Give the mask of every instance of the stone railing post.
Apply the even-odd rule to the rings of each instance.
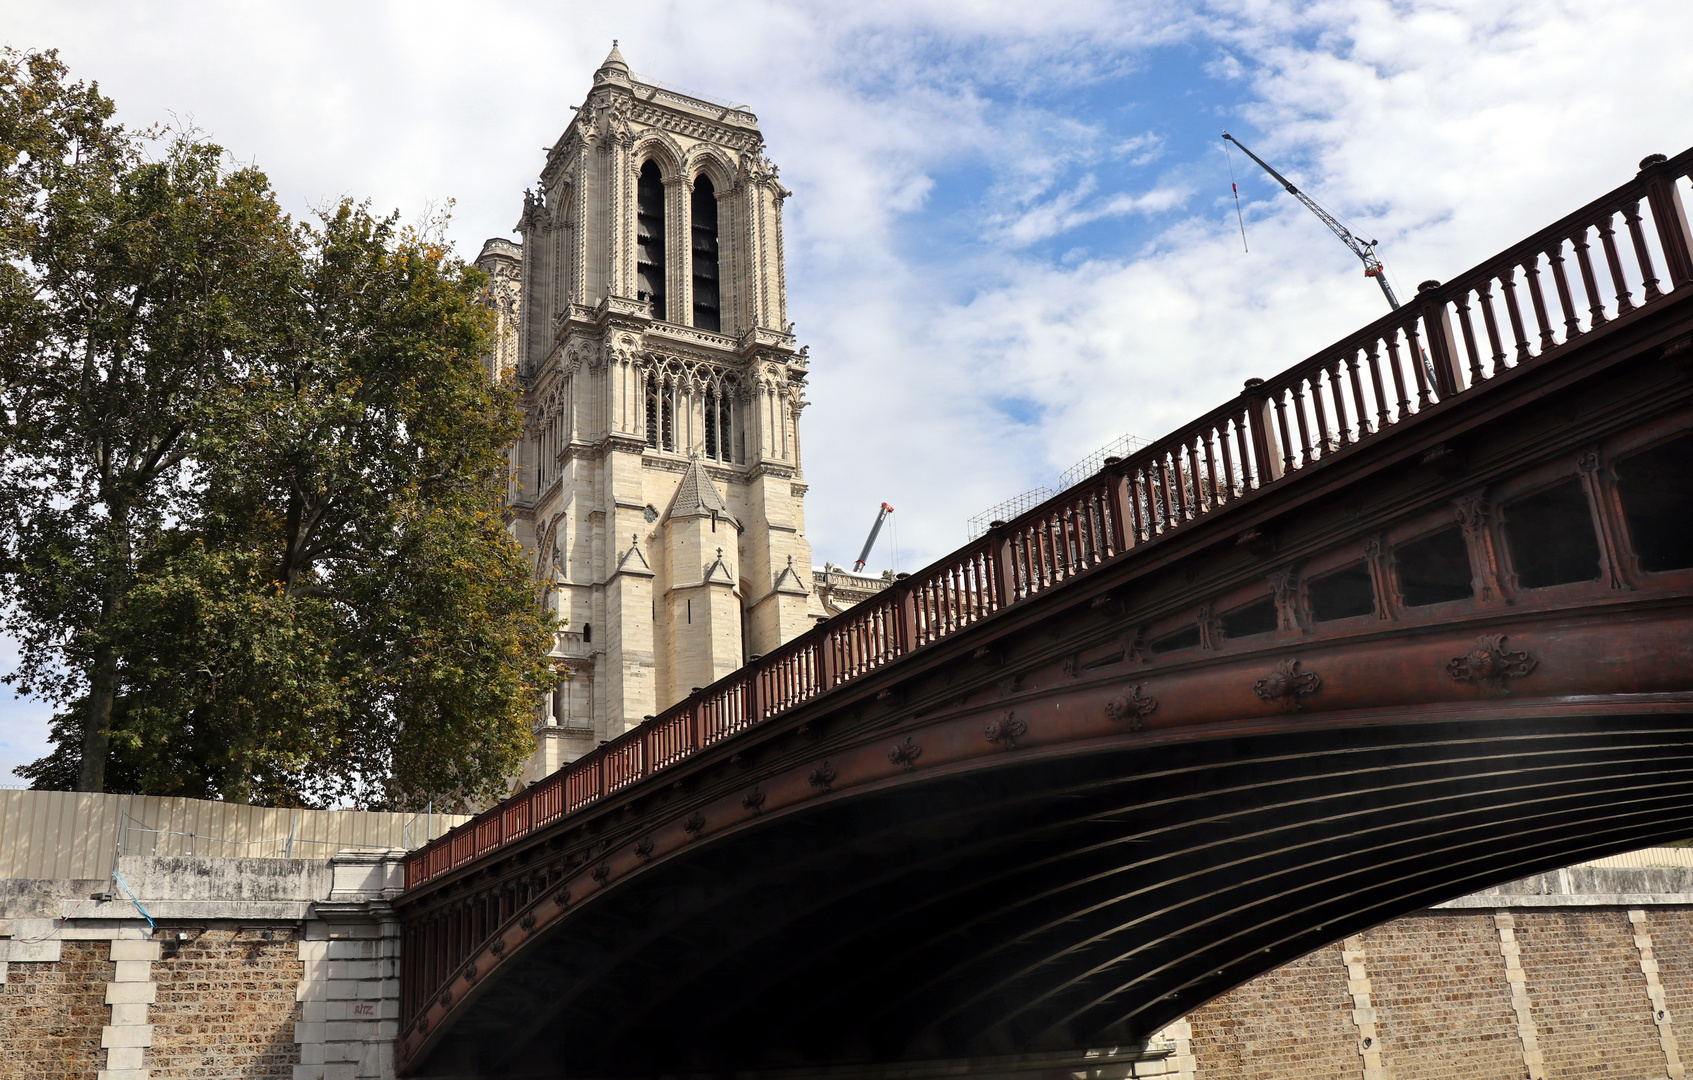
[[[1676,185],[1676,178],[1664,167],[1665,155],[1653,154],[1640,161],[1641,171],[1647,182],[1647,198],[1667,263],[1667,273],[1671,286],[1678,289],[1693,284],[1693,234]]]
[[[1250,378],[1245,383],[1243,394],[1248,400],[1248,418],[1259,487],[1283,476],[1283,455],[1276,429],[1276,421],[1270,396],[1264,392],[1264,379]]]
[[[1423,323],[1427,348],[1438,394],[1442,401],[1464,390],[1463,374],[1458,361],[1449,313],[1445,301],[1437,294],[1441,283],[1436,280],[1427,280],[1418,285],[1417,301]]]

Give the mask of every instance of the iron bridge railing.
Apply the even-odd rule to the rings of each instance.
[[[1019,603],[1218,512],[1253,491],[1278,484],[1352,446],[1371,440],[1443,400],[1476,389],[1516,367],[1533,363],[1582,336],[1693,286],[1693,241],[1679,192],[1693,168],[1693,148],[1670,159],[1648,157],[1637,177],[1444,285],[1426,282],[1412,302],[1268,380],[1251,380],[1241,395],[681,702],[408,856],[405,885],[411,889],[541,829],[728,737],[762,723]]]

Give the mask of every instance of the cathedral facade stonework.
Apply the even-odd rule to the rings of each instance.
[[[515,535],[533,559],[539,596],[565,623],[553,655],[561,677],[535,719],[537,747],[520,780],[537,779],[803,632],[827,614],[812,584],[799,432],[808,362],[787,321],[782,232],[783,189],[752,113],[637,81],[614,45],[570,126],[547,154],[538,189],[526,194],[518,230],[522,243],[490,239],[479,258],[499,322],[491,374],[517,378],[526,412],[523,440],[513,448],[508,507]]]

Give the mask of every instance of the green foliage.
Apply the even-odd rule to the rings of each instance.
[[[54,56],[0,54],[0,134],[6,137],[0,224],[12,256],[0,303],[19,314],[0,341],[0,474],[9,511],[0,523],[0,619],[22,645],[22,663],[6,680],[67,707],[54,724],[55,753],[22,771],[40,786],[120,789],[302,805],[416,806],[431,798],[476,800],[499,794],[528,748],[528,718],[545,681],[552,623],[538,611],[525,563],[499,517],[507,445],[519,432],[514,392],[486,376],[490,315],[477,298],[483,279],[428,236],[345,202],[308,227],[282,215],[262,173],[225,167],[223,151],[178,132],[130,134],[108,125],[111,105],[92,88],[68,85]]]

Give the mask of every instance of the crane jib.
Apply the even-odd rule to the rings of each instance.
[[[1232,142],[1316,216],[1363,262],[1365,277],[1375,278],[1391,308],[1397,310],[1400,305],[1385,276],[1384,268],[1374,251],[1375,243],[1362,241],[1347,229],[1332,215],[1244,145],[1225,131],[1222,136],[1226,141]]]

